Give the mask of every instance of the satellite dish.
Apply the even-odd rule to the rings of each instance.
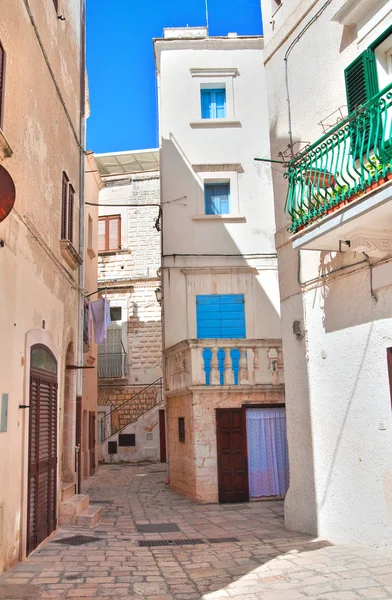
[[[15,202],[15,194],[16,196],[15,186],[12,178],[6,169],[0,165],[0,222],[6,219],[13,207]]]

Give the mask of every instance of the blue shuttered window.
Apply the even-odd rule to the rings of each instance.
[[[245,307],[243,294],[226,294],[224,295],[196,295],[196,304],[197,334],[198,339],[205,338],[218,338],[223,339],[246,338],[245,321]]]
[[[205,184],[204,188],[205,194],[205,214],[229,214],[230,210],[230,183]]]
[[[226,118],[226,92],[225,87],[221,89],[201,89],[201,113],[202,119],[207,119]]]
[[[197,338],[216,338],[221,339],[246,338],[244,294],[236,295],[196,295],[196,302]],[[230,352],[231,360],[234,373],[234,383],[238,385],[239,362],[240,354],[239,350],[234,348]],[[212,354],[210,348],[205,348],[203,352],[204,366],[206,373],[206,384],[210,385],[211,358]],[[225,351],[221,347],[218,352],[218,367],[220,374],[220,382],[222,386],[224,382],[224,365]]]

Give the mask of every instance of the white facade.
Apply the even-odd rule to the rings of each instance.
[[[243,404],[284,404],[283,364],[281,360],[279,302],[276,252],[274,242],[274,217],[270,167],[253,159],[270,154],[266,84],[263,63],[263,38],[257,37],[208,38],[206,27],[165,30],[165,37],[154,41],[158,80],[161,165],[161,197],[163,216],[162,260],[164,371],[164,390],[167,411],[169,472],[172,489],[200,502],[235,501],[242,501],[248,497],[246,453],[241,463],[244,495],[238,499],[234,490],[225,490],[221,473],[221,451],[217,437],[218,409],[224,410],[230,419],[241,412]],[[215,302],[220,295],[224,302],[234,295],[240,296],[244,307],[244,335],[224,334],[213,339],[198,332],[197,301]],[[240,350],[241,373],[237,382],[233,380],[234,364],[231,352]],[[213,373],[210,382],[205,378],[208,368],[204,354],[206,348],[211,348]],[[225,355],[223,374],[219,380],[217,349]],[[209,193],[223,196],[209,205]],[[246,446],[246,433],[242,433],[241,448]],[[230,463],[235,471],[235,457],[230,457]]]
[[[310,225],[291,238],[287,230],[289,222],[284,210],[288,181],[274,169],[273,175],[285,369],[288,437],[290,462],[290,485],[285,504],[286,523],[290,528],[333,539],[373,544],[389,544],[392,540],[392,420],[386,349],[392,347],[391,255],[390,236],[392,229],[391,186],[387,181],[379,191],[366,191],[365,197]],[[265,30],[265,58],[269,98],[271,158],[277,161],[289,143],[285,64],[287,68],[294,153],[321,138],[324,132],[347,113],[344,69],[392,25],[392,10],[389,2],[334,0],[328,3],[286,0],[278,8],[274,0],[269,0],[262,5]],[[391,37],[375,51],[380,90],[392,80]],[[271,164],[283,172],[284,167]],[[343,243],[350,239],[351,248]]]
[[[279,302],[274,241],[274,220],[270,168],[254,161],[254,156],[269,155],[267,105],[262,53],[263,38],[211,38],[188,40],[155,40],[160,97],[161,175],[162,180],[165,341],[166,348],[182,340],[196,337],[195,312],[195,295],[211,293],[245,293],[250,297],[249,309],[246,313],[248,337],[280,338]],[[227,104],[227,118],[213,121],[200,118],[200,90],[202,86],[226,86]],[[230,215],[206,215],[204,209],[204,183],[230,181],[231,202]]]

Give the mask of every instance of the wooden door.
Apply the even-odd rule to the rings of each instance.
[[[30,378],[29,423],[29,451],[28,474],[28,530],[27,555],[56,529],[57,521],[56,517],[57,471],[57,379],[44,371],[32,370]]]
[[[96,437],[96,416],[95,412],[91,411],[89,413],[89,443],[90,465],[90,475],[93,475],[95,472],[95,468],[96,464],[95,459]]]
[[[247,455],[246,428],[246,415],[244,409],[239,408],[237,409],[216,409],[217,429],[217,450],[219,502],[245,502],[249,500],[248,472]]]
[[[81,458],[82,450],[82,397],[77,395],[76,400],[76,430],[75,441],[76,445],[75,454],[75,470],[77,474],[77,493],[80,494],[81,492],[82,468],[81,467],[82,462]]]
[[[166,433],[165,414],[165,410],[160,409],[159,412],[159,421],[160,443],[160,461],[161,463],[165,463],[167,462],[166,453]]]

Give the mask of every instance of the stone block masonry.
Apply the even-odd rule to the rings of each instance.
[[[116,414],[116,418],[130,422],[138,418],[144,413],[161,400],[160,385],[156,385],[152,386],[147,389],[143,386],[123,386],[108,385],[104,386],[100,386],[98,390],[98,406],[109,406],[111,410],[124,405],[122,409]]]

